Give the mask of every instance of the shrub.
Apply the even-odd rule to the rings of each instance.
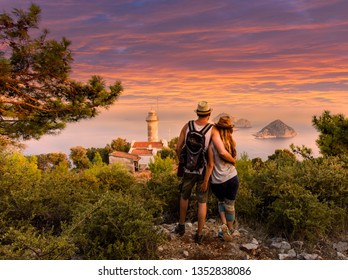
[[[172,159],[169,157],[162,158],[161,156],[155,156],[154,161],[150,160],[150,162],[149,167],[152,174],[154,176],[161,173],[172,173],[173,171],[173,159]]]
[[[0,248],[0,259],[13,260],[48,260],[46,259],[55,260],[62,260],[71,259],[75,254],[76,249],[74,243],[68,237],[64,236],[57,237],[48,232],[43,232],[39,233],[33,226],[24,226],[18,229],[11,228],[10,226],[5,233],[1,235],[0,240],[1,245]]]
[[[332,210],[328,207],[327,203],[321,203],[312,193],[300,186],[295,184],[287,184],[285,183],[274,188],[272,195],[277,198],[274,202],[269,205],[269,214],[267,224],[270,232],[277,234],[281,233],[282,234],[289,238],[306,238],[312,240],[323,236],[329,232],[334,221],[333,220]]]
[[[66,229],[66,233],[73,236],[83,258],[88,259],[156,259],[156,249],[161,239],[160,235],[153,225],[153,218],[150,212],[144,206],[145,202],[135,198],[130,194],[123,194],[119,192],[107,192],[93,205],[86,206],[85,211],[76,216],[71,227]]]
[[[342,161],[338,158],[331,158],[307,159],[300,162],[296,160],[288,153],[279,151],[265,162],[255,161],[252,170],[246,162],[242,163],[248,168],[239,173],[241,184],[236,205],[237,213],[247,217],[249,221],[254,220],[258,223],[267,225],[270,232],[274,234],[282,234],[290,238],[300,237],[310,239],[314,239],[335,232],[339,233],[346,230],[347,224],[347,169]]]
[[[179,209],[179,180],[177,176],[173,173],[160,173],[153,175],[151,179],[148,181],[147,186],[148,188],[161,203],[160,207],[158,210],[163,216],[164,221],[167,222],[177,221],[178,217]]]

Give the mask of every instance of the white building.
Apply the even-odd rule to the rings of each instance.
[[[124,161],[128,166],[133,163],[134,167],[134,170],[142,170],[147,169],[151,160],[153,161],[158,152],[165,148],[169,146],[166,140],[158,140],[158,128],[159,120],[154,110],[151,110],[146,118],[147,126],[148,141],[134,141],[131,143],[131,147],[128,153],[133,156],[130,157],[119,152],[114,153],[110,154],[109,159],[110,164],[116,161]]]

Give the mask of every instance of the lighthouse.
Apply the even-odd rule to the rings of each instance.
[[[152,111],[148,112],[148,115],[146,119],[147,124],[148,136],[148,142],[157,142],[158,140],[158,124],[159,120],[154,110],[150,110]]]

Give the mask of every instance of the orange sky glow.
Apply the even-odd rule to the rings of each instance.
[[[266,123],[279,118],[290,124],[302,122],[310,125],[312,115],[319,115],[325,110],[348,115],[348,2],[344,0],[262,0],[241,1],[203,0],[184,1],[146,0],[93,1],[72,0],[50,1],[34,0],[42,9],[42,27],[50,29],[50,36],[58,40],[64,36],[71,40],[74,59],[72,78],[85,82],[93,75],[101,75],[109,85],[117,80],[121,81],[125,90],[117,102],[107,111],[103,111],[96,119],[74,125],[74,130],[87,127],[102,133],[107,130],[115,130],[115,137],[128,138],[137,136],[129,125],[117,132],[118,122],[126,121],[143,122],[149,109],[156,109],[167,130],[171,128],[172,137],[177,136],[181,127],[187,119],[195,117],[193,112],[199,100],[207,100],[213,108],[213,115],[226,112],[240,118],[246,118],[253,122]],[[0,0],[2,10],[10,11],[14,8],[27,8],[32,1],[10,0]],[[95,146],[104,146],[96,140]]]

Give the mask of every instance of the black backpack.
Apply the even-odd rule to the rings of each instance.
[[[180,156],[180,161],[179,168],[183,167],[190,172],[194,172],[199,170],[204,167],[205,167],[206,163],[205,135],[213,125],[209,123],[203,127],[200,131],[195,130],[194,125],[194,121],[189,121],[188,125],[189,129],[185,141],[185,143]],[[180,174],[182,177],[182,170],[178,170]]]

